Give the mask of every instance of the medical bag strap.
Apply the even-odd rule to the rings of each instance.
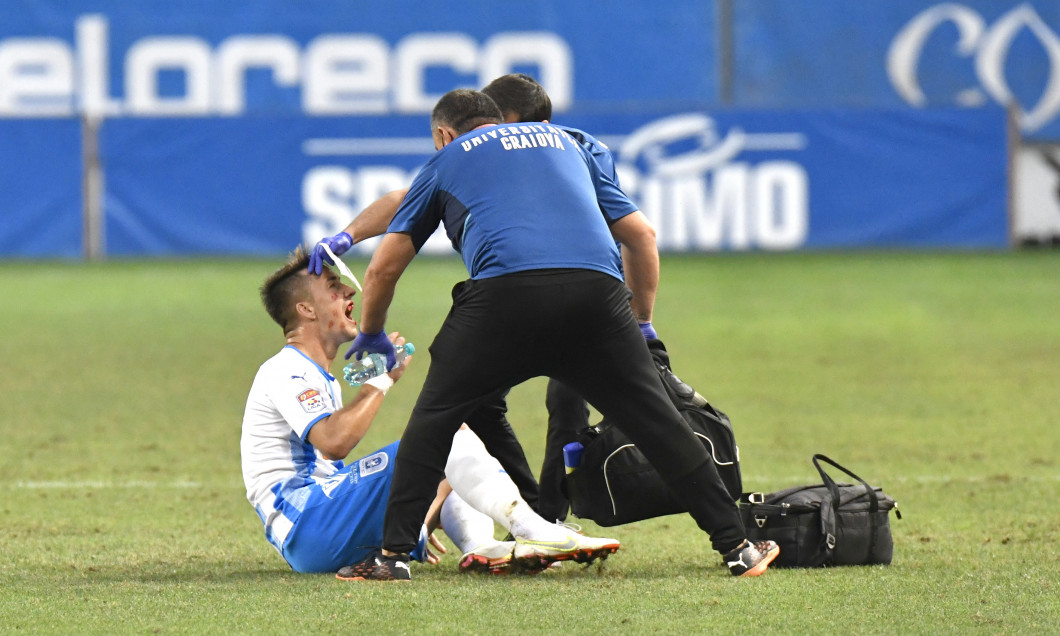
[[[841,505],[839,489],[835,482],[820,465],[820,460],[825,462],[845,473],[862,484],[870,499],[870,535],[868,545],[868,555],[870,560],[875,551],[877,524],[876,513],[879,509],[878,498],[873,487],[860,477],[823,454],[815,454],[812,459],[814,465],[821,476],[823,481],[832,494],[834,510],[829,510],[834,519],[834,513]],[[822,525],[824,522],[825,506],[822,505]],[[834,533],[830,541],[834,547],[835,541]]]

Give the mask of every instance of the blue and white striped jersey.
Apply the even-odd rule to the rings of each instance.
[[[343,465],[341,461],[328,460],[306,440],[315,423],[342,407],[341,386],[337,379],[293,346],[287,346],[260,366],[249,393],[243,420],[241,442],[242,472],[249,502],[254,506],[268,531],[278,515],[278,501],[284,501],[287,506],[301,510],[298,500],[303,487],[314,482],[323,483]]]

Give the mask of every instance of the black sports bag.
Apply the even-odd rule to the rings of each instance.
[[[596,426],[587,428],[579,437],[584,449],[580,466],[565,478],[573,515],[592,520],[602,526],[613,526],[649,518],[687,512],[638,448],[615,426],[605,418]],[[660,340],[648,340],[648,346],[669,396],[689,426],[710,454],[734,502],[743,494],[738,451],[730,419],[671,371],[667,350]]]
[[[824,481],[820,484],[799,486],[768,494],[749,493],[742,498],[739,505],[748,538],[755,540],[772,539],[782,548],[773,565],[781,567],[814,567],[844,565],[891,564],[893,552],[893,542],[889,521],[889,511],[894,510],[897,518],[901,518],[895,500],[823,454],[815,454],[812,462]],[[858,481],[855,485],[835,482],[821,466],[823,461]]]

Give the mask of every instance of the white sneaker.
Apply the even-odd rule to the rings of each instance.
[[[589,564],[598,558],[605,559],[619,549],[620,543],[617,539],[587,537],[563,525],[567,535],[566,539],[559,541],[538,541],[517,537],[511,565],[513,570],[532,573],[540,572],[554,563],[562,561],[570,561]]]
[[[475,548],[462,556],[458,567],[460,572],[470,572],[496,574],[508,574],[516,541],[496,541]]]

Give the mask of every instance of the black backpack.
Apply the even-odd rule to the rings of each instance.
[[[640,451],[620,430],[606,419],[584,430],[579,439],[584,446],[581,465],[565,478],[573,515],[591,520],[602,526],[613,526],[653,517],[687,512]],[[671,371],[668,351],[660,340],[648,340],[648,346],[669,397],[710,454],[731,497],[735,501],[743,495],[738,451],[730,419]]]

